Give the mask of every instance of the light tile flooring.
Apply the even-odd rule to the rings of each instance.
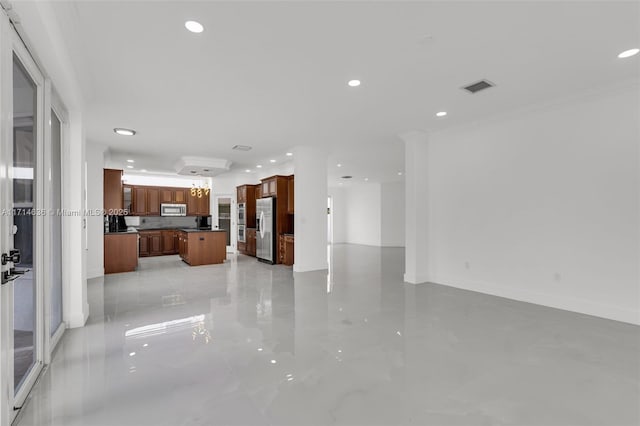
[[[88,327],[67,331],[52,364],[38,384],[22,415],[19,425],[93,426],[98,425],[312,425],[342,424],[347,425],[640,425],[640,327],[431,284],[414,286],[402,283],[403,250],[340,245],[334,247],[330,280],[325,273],[310,273],[292,277],[291,268],[261,264],[246,256],[235,257],[223,265],[189,268],[174,257],[143,259],[139,271],[89,282],[91,313]]]

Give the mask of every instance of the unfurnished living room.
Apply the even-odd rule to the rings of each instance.
[[[399,1],[35,0],[0,0],[0,426],[392,425],[467,426],[640,426],[640,1],[572,1]]]

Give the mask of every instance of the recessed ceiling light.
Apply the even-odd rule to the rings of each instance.
[[[272,364],[276,364],[278,362],[274,359],[272,359],[271,362]]]
[[[369,178],[364,178],[365,181],[369,181]]]
[[[396,173],[400,176],[404,173],[401,172]]]
[[[256,168],[262,168],[262,165],[258,164],[257,166],[256,164]]]
[[[136,162],[132,159],[128,159],[127,162],[129,163],[133,163]]]
[[[287,151],[286,156],[293,156],[293,153],[289,152],[288,153]]]
[[[443,111],[439,111],[441,112],[437,112],[436,115],[438,117],[443,117],[447,115],[447,112]]]
[[[270,161],[271,163],[275,163],[277,161],[275,159],[271,159]]]
[[[203,32],[204,28],[203,25],[196,21],[186,21],[185,23],[185,27],[191,32],[195,33],[199,33]]]
[[[129,356],[131,357],[136,355],[136,352],[133,352],[129,353]]]
[[[621,52],[618,56],[618,58],[627,58],[635,55],[639,53],[640,51],[640,49],[636,48],[632,49],[631,49]]]
[[[141,172],[145,173],[148,171],[145,169],[141,169]]]
[[[337,167],[342,167],[342,165],[343,164],[339,163],[338,162]]]
[[[245,171],[246,173],[250,173],[252,171],[250,169],[246,169]]]
[[[132,169],[133,169],[133,166],[129,165],[128,164],[127,168]]]
[[[341,186],[344,184],[341,182],[338,184]]]
[[[348,81],[348,85],[351,87],[356,87],[361,85],[361,81],[355,79],[353,80]]]
[[[120,135],[127,136],[132,136],[136,134],[136,131],[131,129],[119,128],[114,128],[114,132]]]

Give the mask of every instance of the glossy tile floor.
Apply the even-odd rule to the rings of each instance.
[[[403,250],[340,245],[334,247],[330,280],[325,273],[305,273],[293,279],[289,267],[264,265],[242,255],[222,265],[189,268],[174,257],[143,259],[139,271],[89,282],[91,317],[86,328],[67,331],[52,364],[38,384],[20,419],[20,425],[92,426],[97,425],[341,425],[638,425],[640,421],[640,327],[430,284],[415,286],[402,284]]]

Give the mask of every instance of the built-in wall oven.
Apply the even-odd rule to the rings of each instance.
[[[246,230],[245,225],[238,225],[238,242],[246,242]]]
[[[246,204],[244,203],[239,203],[238,206],[238,224],[241,225],[246,225]]]

